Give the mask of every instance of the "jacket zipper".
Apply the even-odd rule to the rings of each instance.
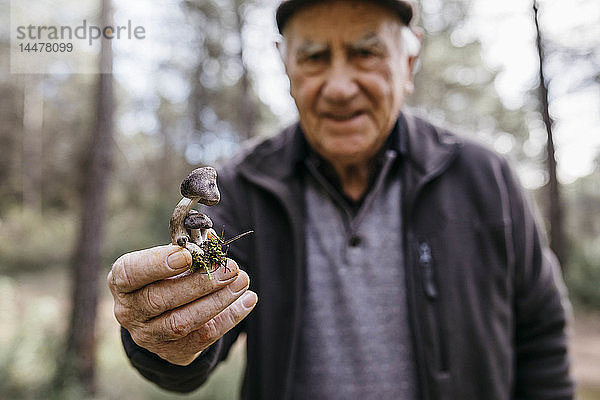
[[[418,260],[423,290],[429,305],[433,310],[433,321],[434,327],[433,331],[437,334],[436,343],[439,366],[439,371],[448,371],[448,359],[447,348],[445,339],[447,335],[445,328],[442,304],[439,297],[439,292],[435,275],[434,262],[430,245],[424,241],[419,243],[418,248]]]
[[[417,327],[423,322],[420,313],[418,290],[419,274],[422,278],[421,285],[423,289],[427,287],[420,267],[420,254],[417,254],[416,265],[412,264],[414,268],[407,268],[407,289],[410,294],[409,303],[411,318],[413,325],[413,341],[417,358],[417,367],[419,375],[419,387],[421,399],[425,400],[432,399],[436,390],[431,385],[428,370],[434,367],[427,361],[426,344],[418,331],[424,332]],[[413,219],[417,200],[426,185],[445,170],[455,157],[455,153],[445,158],[432,170],[415,183],[411,192],[407,191],[403,199],[403,216],[406,226],[406,246],[407,259],[414,260],[413,245],[419,250],[419,242],[415,236],[415,228]],[[423,251],[425,262],[428,258],[429,253],[429,267],[431,271],[431,278],[434,290],[430,293],[439,293],[433,275],[433,259],[430,246],[426,242]],[[437,340],[438,354],[447,354],[442,343],[443,336]],[[440,335],[441,329],[436,321],[434,334]],[[441,361],[439,365],[449,371],[447,361]],[[434,301],[425,291],[425,297],[429,300],[423,303],[430,303]],[[403,174],[403,182],[410,182],[410,176]],[[412,119],[407,119],[410,128]]]
[[[430,300],[436,300],[438,296],[437,286],[435,282],[434,273],[432,265],[432,261],[431,250],[430,246],[425,242],[421,242],[419,245],[419,262],[423,283],[423,288],[426,295]]]

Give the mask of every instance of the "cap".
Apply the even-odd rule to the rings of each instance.
[[[304,7],[315,4],[322,3],[324,0],[283,0],[280,4],[276,12],[276,21],[279,32],[282,33],[286,24],[295,12]],[[410,0],[365,0],[363,1],[374,3],[389,8],[396,13],[402,22],[408,27],[413,17],[413,7]]]

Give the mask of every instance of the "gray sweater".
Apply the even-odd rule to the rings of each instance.
[[[373,186],[355,214],[344,199],[313,165],[309,165],[304,197],[307,214],[305,224],[307,260],[306,279],[306,294],[303,306],[303,318],[294,386],[294,399],[416,399],[416,373],[407,312],[400,214],[401,189],[399,173],[390,173],[397,154],[388,149],[383,166]]]

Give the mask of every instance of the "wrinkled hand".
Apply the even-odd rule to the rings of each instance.
[[[250,277],[243,271],[239,270],[237,264],[232,260],[228,260],[227,268],[220,268],[212,274],[212,280],[207,274],[187,272],[192,262],[190,253],[186,249],[173,245],[165,245],[126,254],[117,259],[107,277],[108,284],[114,299],[114,313],[118,322],[127,329],[136,343],[172,363],[179,365],[187,365],[195,359],[200,352],[216,341],[248,315],[257,302],[257,295],[248,289]]]

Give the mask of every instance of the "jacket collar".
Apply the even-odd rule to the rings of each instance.
[[[422,188],[429,182],[444,172],[459,153],[459,149],[463,146],[458,137],[446,130],[437,127],[417,117],[407,116],[408,131],[407,140],[408,144],[406,162],[403,175],[403,205],[405,219],[410,216]]]
[[[442,172],[443,168],[454,156],[462,145],[460,139],[455,135],[444,129],[439,128],[415,116],[407,116],[407,123],[408,127],[407,134],[407,162],[409,162],[417,175],[423,177]]]

